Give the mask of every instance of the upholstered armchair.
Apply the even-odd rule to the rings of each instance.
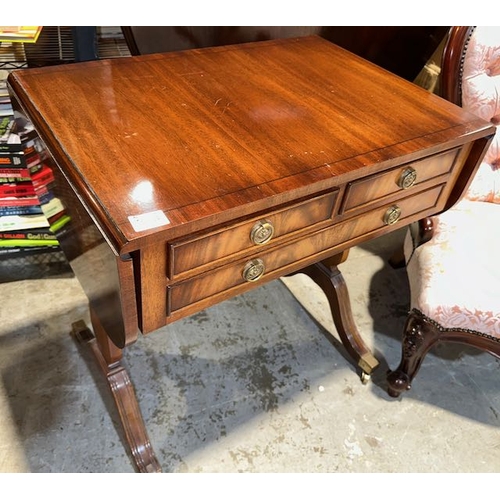
[[[500,357],[500,266],[496,253],[500,243],[500,137],[496,133],[484,158],[464,197],[448,211],[435,217],[421,221],[419,225],[409,229],[405,239],[404,250],[411,295],[411,310],[406,322],[402,344],[402,357],[398,368],[388,374],[388,393],[395,397],[409,389],[427,352],[439,342],[452,341],[471,345]],[[443,55],[441,75],[441,92],[442,96],[498,126],[500,119],[500,27],[453,27],[450,32]]]

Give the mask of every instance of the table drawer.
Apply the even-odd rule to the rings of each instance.
[[[207,233],[172,242],[169,246],[169,278],[174,278],[207,265],[213,266],[217,262],[229,256],[233,256],[253,248],[260,248],[271,242],[279,241],[282,237],[304,230],[308,232],[315,230],[318,224],[331,220],[338,192],[335,190],[287,207],[270,212],[260,217],[256,217]]]
[[[386,196],[415,187],[424,182],[443,175],[450,173],[454,165],[460,149],[455,149],[414,162],[403,165],[385,172],[350,183],[347,187],[342,209],[344,213],[361,207],[376,201]]]
[[[171,314],[198,303],[200,307],[192,308],[196,310],[206,307],[205,303],[215,299],[222,300],[243,292],[253,283],[261,279],[265,281],[284,275],[292,270],[286,268],[293,265],[295,270],[334,253],[335,248],[345,244],[349,246],[357,243],[356,239],[372,237],[376,231],[382,232],[386,226],[397,223],[406,224],[407,219],[415,220],[415,215],[436,208],[440,199],[440,195],[445,184],[441,184],[425,191],[416,193],[401,200],[396,204],[391,204],[334,225],[288,243],[252,254],[251,256],[233,263],[180,282],[167,287],[167,315]],[[191,314],[194,310],[188,309],[184,315]]]

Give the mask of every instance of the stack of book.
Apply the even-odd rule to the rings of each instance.
[[[6,82],[0,79],[0,119],[4,119],[5,117],[9,117],[13,118],[13,110],[10,99],[8,91]]]
[[[52,189],[54,180],[53,169],[42,142],[31,125],[11,114],[0,116],[0,258],[4,256],[25,255],[43,251],[59,249],[59,244],[54,232],[61,230],[67,223],[69,219],[59,198],[55,197]]]

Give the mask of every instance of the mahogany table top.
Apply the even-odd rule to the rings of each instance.
[[[341,175],[344,182],[361,167],[374,171],[394,158],[408,157],[439,146],[453,129],[453,137],[486,126],[483,122],[448,102],[316,36],[133,57],[15,71],[8,80],[50,150],[117,249],[135,245],[153,232],[168,231],[204,220],[211,222],[233,210],[229,217],[286,201],[289,192],[308,194],[309,185],[331,187]],[[148,229],[144,214],[163,213],[157,227]]]

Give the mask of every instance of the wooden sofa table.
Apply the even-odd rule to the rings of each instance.
[[[56,177],[55,191],[72,219],[57,236],[88,297],[95,339],[90,342],[108,379],[138,471],[161,470],[151,446],[130,379],[121,362],[124,347],[158,328],[274,279],[299,272],[307,272],[326,291],[343,344],[366,375],[378,365],[354,325],[345,284],[337,267],[350,247],[446,209],[459,200],[494,134],[494,128],[471,114],[316,36],[14,71],[8,78],[15,110],[32,122],[50,153]],[[86,332],[86,326],[76,326],[75,331]]]

